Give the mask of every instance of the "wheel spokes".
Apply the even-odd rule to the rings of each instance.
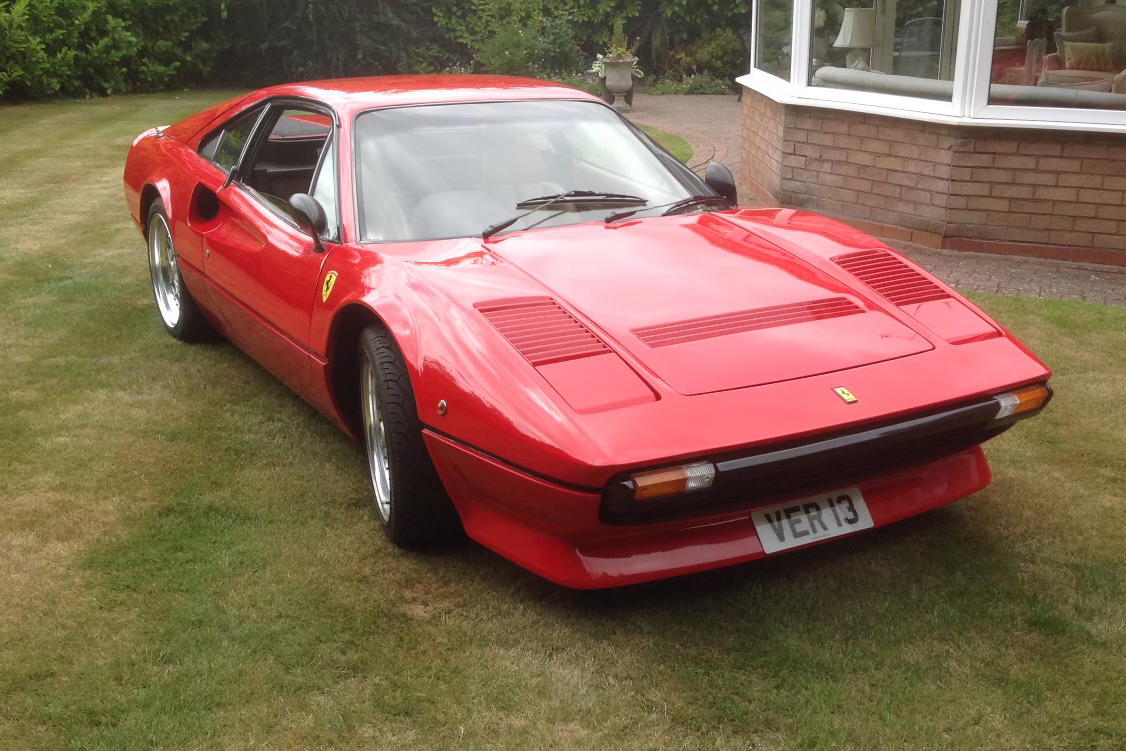
[[[377,375],[366,353],[362,353],[361,396],[365,439],[368,455],[369,468],[376,502],[376,507],[385,523],[389,520],[391,511],[390,471],[389,454],[387,447],[385,426],[377,386]]]
[[[166,325],[170,328],[175,327],[179,321],[181,288],[174,246],[167,223],[162,215],[156,214],[151,221],[149,234],[151,274],[154,292],[159,311]]]

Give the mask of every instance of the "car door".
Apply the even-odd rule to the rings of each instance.
[[[324,247],[330,247],[335,237],[336,171],[331,161],[336,137],[335,120],[329,110],[303,102],[283,101],[271,103],[258,121],[226,183],[216,191],[220,211],[211,227],[204,233],[204,271],[233,341],[297,392],[305,394],[309,378],[319,359],[308,346],[312,310],[319,288],[320,271],[327,254],[318,249],[310,233],[299,225],[287,202],[294,193],[319,193],[322,203],[330,203],[333,213]]]

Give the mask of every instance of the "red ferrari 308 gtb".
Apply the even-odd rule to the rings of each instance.
[[[468,76],[415,76],[295,84],[263,89],[137,137],[123,178],[129,209],[144,235],[159,316],[170,335],[188,342],[215,328],[345,430],[365,442],[377,515],[389,540],[406,547],[431,545],[459,531],[545,578],[573,588],[617,586],[747,561],[903,519],[980,490],[992,477],[980,444],[1042,409],[1050,396],[1048,368],[1014,338],[954,291],[878,241],[836,221],[788,209],[738,208],[731,172],[716,164],[700,179],[601,101],[579,91],[534,80]]]

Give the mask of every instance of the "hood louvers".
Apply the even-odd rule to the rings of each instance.
[[[857,314],[864,312],[856,304],[843,297],[835,297],[806,302],[771,306],[745,311],[711,316],[636,329],[632,331],[641,341],[651,347],[662,347],[761,329]]]
[[[904,306],[951,298],[949,294],[890,252],[882,250],[866,250],[834,257],[832,261],[897,306]]]
[[[585,326],[549,297],[535,297],[480,303],[475,306],[521,355],[536,367],[549,364],[610,353],[610,348]]]

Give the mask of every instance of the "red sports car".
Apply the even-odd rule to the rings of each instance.
[[[576,90],[534,80],[469,76],[413,76],[291,84],[260,90],[136,138],[123,175],[128,207],[145,237],[158,314],[170,335],[188,342],[216,329],[366,446],[377,517],[391,542],[408,547],[429,546],[460,532],[551,581],[582,588],[617,586],[747,561],[903,519],[975,492],[992,477],[980,444],[1042,409],[1051,396],[1046,366],[997,324],[947,286],[874,239],[834,220],[788,209],[738,208],[731,172],[712,164],[702,180],[600,100]]]

